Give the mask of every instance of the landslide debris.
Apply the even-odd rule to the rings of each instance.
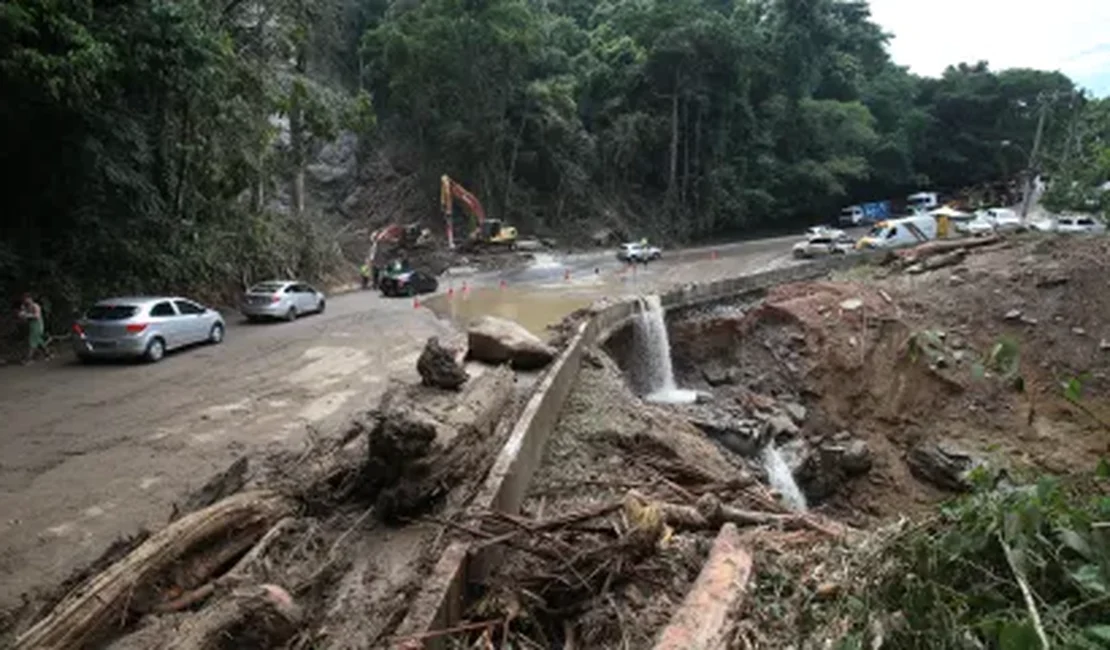
[[[761,475],[755,451],[770,441],[779,446],[807,498],[823,511],[863,523],[922,509],[951,493],[968,489],[978,473],[997,480],[1008,472],[1070,473],[1107,449],[1104,423],[1110,420],[1110,357],[1099,346],[1109,334],[1110,301],[1105,271],[1110,244],[1105,239],[1031,238],[975,241],[973,248],[932,245],[907,251],[888,267],[863,266],[828,280],[778,286],[757,297],[672,316],[669,331],[678,384],[714,395],[709,403],[673,408],[728,450],[744,458],[751,473]],[[623,351],[619,343],[611,346],[620,360]]]
[[[51,593],[29,600],[22,610],[4,615],[3,645],[25,650],[46,647],[108,647],[123,650],[301,647],[328,648],[385,647],[432,562],[447,544],[443,528],[421,520],[427,516],[448,515],[464,506],[485,475],[524,401],[513,371],[507,366],[470,368],[466,382],[449,388],[393,382],[375,409],[358,416],[334,436],[317,437],[304,452],[283,452],[268,458],[237,461],[184,501],[163,529],[122,542],[93,567]],[[429,341],[433,379],[459,380],[458,352]],[[427,355],[417,364],[428,370]]]

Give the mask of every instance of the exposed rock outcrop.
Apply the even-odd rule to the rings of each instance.
[[[906,461],[912,472],[917,478],[942,488],[955,491],[963,491],[971,489],[970,474],[975,468],[986,465],[984,460],[948,441],[924,442],[913,447],[907,455]]]

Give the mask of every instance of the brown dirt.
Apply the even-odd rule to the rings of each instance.
[[[798,400],[810,410],[800,434],[813,443],[845,430],[866,441],[875,459],[871,472],[848,483],[822,507],[833,513],[879,518],[918,511],[946,493],[915,478],[904,461],[909,449],[920,442],[947,440],[1015,473],[1030,470],[1064,473],[1088,466],[1108,450],[1110,416],[1110,351],[1100,350],[1100,340],[1110,340],[1110,305],[1106,269],[1110,243],[1100,239],[1021,239],[972,252],[962,264],[918,275],[869,266],[834,279],[775,287],[760,301],[736,305],[729,317],[689,316],[670,325],[676,371],[683,386],[708,388],[701,371],[711,365],[737,368],[737,385],[712,389],[757,411],[761,401]],[[991,349],[1006,339],[1016,343],[1023,391],[990,362]],[[1064,398],[1060,382],[1083,376],[1084,397],[1079,408]],[[938,367],[927,348],[931,340],[946,358]],[[1036,323],[1005,318],[1008,311],[1017,309]]]

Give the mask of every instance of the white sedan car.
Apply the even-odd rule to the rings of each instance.
[[[816,235],[794,245],[792,249],[793,257],[800,259],[819,257],[830,255],[846,254],[854,249],[854,242],[841,232],[840,237],[832,237],[828,235]]]
[[[1056,222],[1056,232],[1063,234],[1102,234],[1106,232],[1106,225],[1102,222],[1095,218],[1090,216],[1060,216]]]
[[[661,258],[662,253],[661,249],[657,247],[640,243],[624,243],[617,252],[617,259],[624,262],[631,263],[644,263]]]

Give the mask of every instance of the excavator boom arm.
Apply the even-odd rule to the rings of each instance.
[[[479,227],[486,221],[486,212],[477,197],[445,174],[441,179],[441,203],[445,217],[449,216],[453,209],[453,200],[457,199],[466,207],[467,211],[477,219]]]

